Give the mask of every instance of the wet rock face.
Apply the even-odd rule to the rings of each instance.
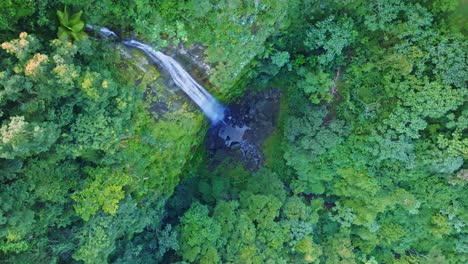
[[[193,43],[190,47],[186,47],[182,41],[176,48],[176,52],[175,56],[178,56],[176,55],[187,57],[190,61],[191,63],[195,64],[198,68],[202,69],[204,73],[208,76],[210,76],[212,67],[211,65],[204,61],[204,52],[206,48],[202,45],[198,43]]]
[[[149,109],[156,121],[167,113],[179,111],[182,107],[187,107],[193,111],[196,111],[196,105],[186,102],[191,102],[190,98],[176,85],[169,74],[163,70],[157,65],[149,61],[147,57],[141,52],[135,49],[131,49],[121,45],[117,45],[116,47],[122,55],[128,67],[126,78],[135,80],[135,86],[144,87],[145,91],[144,95],[146,100],[149,104]]]
[[[242,160],[245,167],[251,171],[256,171],[263,163],[261,148],[264,141],[273,131],[276,125],[278,114],[280,93],[276,90],[268,90],[253,94],[248,94],[239,102],[229,106],[226,115],[224,122],[210,129],[207,136],[206,144],[212,159],[215,164],[227,156]]]
[[[184,66],[187,71],[204,86],[211,87],[212,85],[209,81],[212,71],[213,66],[205,61],[205,57],[204,52],[206,48],[202,45],[197,43],[187,46],[181,41],[178,46],[173,46],[163,50],[164,53],[172,57]]]

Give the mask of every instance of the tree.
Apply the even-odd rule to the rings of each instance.
[[[218,223],[208,216],[208,208],[198,203],[194,203],[190,209],[185,213],[181,220],[181,224],[178,230],[180,234],[179,242],[181,240],[180,249],[180,254],[182,255],[183,259],[191,262],[198,261],[210,261],[210,263],[218,263],[217,251],[216,250],[218,241],[220,238],[221,232],[221,228]]]
[[[332,62],[338,66],[343,63],[344,58],[343,53],[344,49],[352,45],[356,38],[357,33],[353,28],[354,24],[352,19],[346,16],[338,18],[332,15],[321,21],[317,22],[317,24],[307,32],[307,38],[304,44],[311,50],[324,50],[323,54],[318,56],[318,62],[323,65],[328,65]]]

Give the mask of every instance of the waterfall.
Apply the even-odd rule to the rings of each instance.
[[[173,58],[153,49],[150,45],[134,40],[126,40],[121,43],[127,46],[135,48],[145,53],[153,62],[157,64],[169,73],[175,84],[183,90],[200,108],[213,124],[217,124],[224,119],[224,114],[225,108],[209,93],[197,82],[193,79],[187,71],[175,60]]]
[[[222,105],[196,81],[189,74],[178,62],[171,57],[153,49],[150,45],[131,39],[121,41],[126,46],[135,48],[143,52],[149,57],[152,62],[157,64],[164,70],[168,72],[175,84],[183,90],[200,108],[213,124],[212,128],[215,135],[223,140],[226,147],[230,148],[239,144],[243,158],[250,161],[257,167],[261,162],[261,151],[253,144],[244,139],[244,134],[251,128],[242,123],[237,122],[243,118],[238,120],[234,119],[231,114],[225,119],[226,108]],[[86,29],[94,31],[103,38],[113,38],[120,41],[119,36],[111,30],[105,27],[98,27],[91,25],[86,25]],[[221,122],[220,127],[215,125]]]

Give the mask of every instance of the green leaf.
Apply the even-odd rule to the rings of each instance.
[[[74,24],[73,23],[70,27],[70,30],[77,33],[83,30],[84,26],[85,26],[84,22],[80,21],[78,23]]]
[[[62,26],[59,26],[58,32],[57,35],[59,39],[65,40],[69,38],[69,35],[66,28]]]
[[[70,31],[70,34],[73,38],[75,40],[80,40],[81,38],[80,34],[72,31],[71,33]]]
[[[63,12],[59,10],[57,10],[57,15],[61,24],[65,26],[68,25],[68,13],[65,8],[65,11]]]
[[[70,25],[72,26],[79,23],[83,23],[80,18],[82,14],[83,11],[81,11],[77,13],[73,15],[72,15],[69,21]]]

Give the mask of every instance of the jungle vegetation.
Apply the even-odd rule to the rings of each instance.
[[[399,263],[468,263],[467,130],[468,126],[467,87],[468,76],[467,5],[465,0],[185,0],[101,0],[3,0],[0,11],[0,263],[295,263]],[[238,100],[247,92],[273,88],[280,89],[282,94],[278,126],[263,146],[264,166],[254,173],[247,170],[240,161],[228,159],[211,167],[203,142],[209,125],[200,111],[187,106],[155,118],[151,114],[149,101],[145,93],[149,82],[160,77],[156,71],[144,76],[109,40],[100,40],[83,30],[85,24],[108,26],[122,36],[137,37],[160,48],[198,43],[205,47],[204,60],[213,66],[209,76],[210,92],[226,104]]]

